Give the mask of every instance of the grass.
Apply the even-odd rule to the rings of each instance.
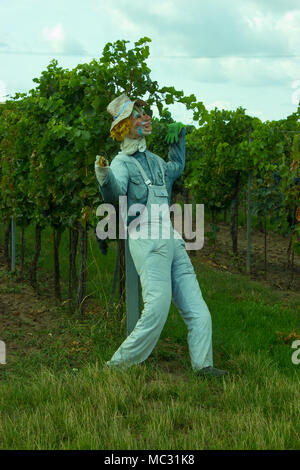
[[[196,379],[188,372],[184,378],[175,380],[172,376],[145,364],[134,367],[128,371],[106,371],[99,375],[99,364],[88,364],[79,371],[63,371],[59,375],[44,367],[32,379],[30,383],[15,379],[2,385],[0,402],[1,418],[0,431],[2,448],[9,449],[170,449],[296,449],[299,445],[299,383],[279,373],[271,362],[267,362],[262,354],[244,353],[233,358],[231,370],[235,370],[235,379],[218,381]]]
[[[126,316],[119,310],[111,317],[107,318],[105,311],[114,266],[115,246],[111,246],[106,257],[101,254],[90,232],[88,256],[88,291],[97,307],[89,309],[84,316],[69,314],[64,306],[55,306],[46,295],[35,304],[32,299],[32,316],[25,312],[18,322],[0,332],[0,339],[16,345],[14,352],[8,356],[6,365],[0,365],[0,449],[164,449],[168,450],[217,449],[300,449],[300,367],[291,362],[293,350],[288,335],[300,325],[300,304],[299,295],[287,292],[276,291],[241,276],[215,270],[193,258],[201,289],[212,315],[213,329],[214,362],[216,366],[229,370],[230,376],[220,380],[206,379],[195,376],[191,370],[186,340],[186,327],[173,305],[159,342],[147,362],[126,370],[101,370],[105,361],[109,359],[126,335]],[[53,271],[52,244],[46,242],[52,233],[47,229],[43,235],[39,277],[46,290],[52,287],[44,281]],[[68,240],[64,233],[60,253],[63,282],[63,297],[67,298]],[[7,283],[1,292],[7,296],[18,296],[20,286],[11,273],[3,272]],[[34,241],[32,227],[26,230],[27,254],[32,253]],[[38,327],[33,325],[34,317],[46,305],[49,313],[40,314]],[[16,251],[20,251],[20,234],[18,234]]]

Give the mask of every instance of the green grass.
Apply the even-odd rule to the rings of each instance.
[[[7,449],[275,449],[300,449],[300,365],[293,364],[291,342],[282,339],[300,325],[300,301],[298,294],[276,291],[240,276],[214,270],[196,261],[195,266],[202,292],[211,312],[213,324],[214,363],[217,367],[229,369],[230,376],[220,380],[195,377],[190,367],[185,325],[173,305],[158,344],[147,361],[126,371],[118,370],[101,370],[105,361],[109,359],[126,335],[126,317],[120,310],[108,319],[105,315],[105,308],[110,290],[116,246],[111,246],[107,257],[102,256],[91,231],[89,239],[88,264],[88,292],[100,308],[96,314],[88,311],[84,317],[75,313],[71,316],[65,307],[54,307],[51,303],[51,322],[36,330],[24,321],[20,328],[1,331],[0,340],[18,342],[19,348],[0,368],[0,449]],[[39,277],[43,279],[53,271],[52,243],[46,243],[52,233],[48,230],[43,235]],[[60,253],[62,279],[66,282],[68,275],[68,247],[67,234],[63,235]],[[26,233],[28,254],[33,248],[35,240],[30,226]],[[18,285],[10,274],[11,284],[6,291],[6,295],[16,295]],[[67,298],[67,283],[62,293]],[[20,233],[18,237],[17,251],[20,247]]]
[[[79,372],[64,371],[60,374],[54,374],[48,369],[43,369],[24,385],[19,379],[2,385],[0,402],[1,418],[0,431],[2,448],[9,449],[200,449],[296,449],[299,445],[299,383],[280,374],[272,364],[267,364],[263,354],[249,354],[243,353],[234,358],[232,364],[239,375],[229,381],[198,380],[188,374],[179,380],[145,365],[136,366],[127,372],[117,371],[107,371],[99,375],[98,364],[88,364]]]

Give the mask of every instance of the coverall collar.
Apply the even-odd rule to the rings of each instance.
[[[136,151],[143,152],[146,150],[147,146],[145,137],[143,137],[136,139],[131,139],[130,137],[126,136],[125,135],[124,139],[121,144],[121,151],[126,154],[131,155],[135,153]]]

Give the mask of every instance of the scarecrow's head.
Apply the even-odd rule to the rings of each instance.
[[[106,110],[113,116],[113,122],[111,126],[111,136],[112,138],[121,142],[127,136],[133,139],[137,139],[151,134],[152,128],[150,115],[145,110],[147,103],[140,99],[132,101],[124,94],[122,94],[110,103]]]

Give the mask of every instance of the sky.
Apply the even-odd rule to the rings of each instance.
[[[82,63],[87,63],[100,58],[106,43],[124,39],[130,41],[128,48],[134,47],[134,42],[145,36],[151,38],[149,58],[147,64],[151,70],[151,78],[161,86],[172,86],[188,95],[192,93],[210,110],[216,108],[233,110],[240,106],[246,109],[246,114],[259,117],[262,121],[283,119],[296,111],[300,98],[300,0],[138,0],[0,0],[0,102],[13,96],[17,92],[27,92],[36,86],[32,79],[40,76],[54,58],[58,60],[59,66],[71,69]],[[168,106],[174,118],[187,124],[192,123],[192,113],[180,104]]]

